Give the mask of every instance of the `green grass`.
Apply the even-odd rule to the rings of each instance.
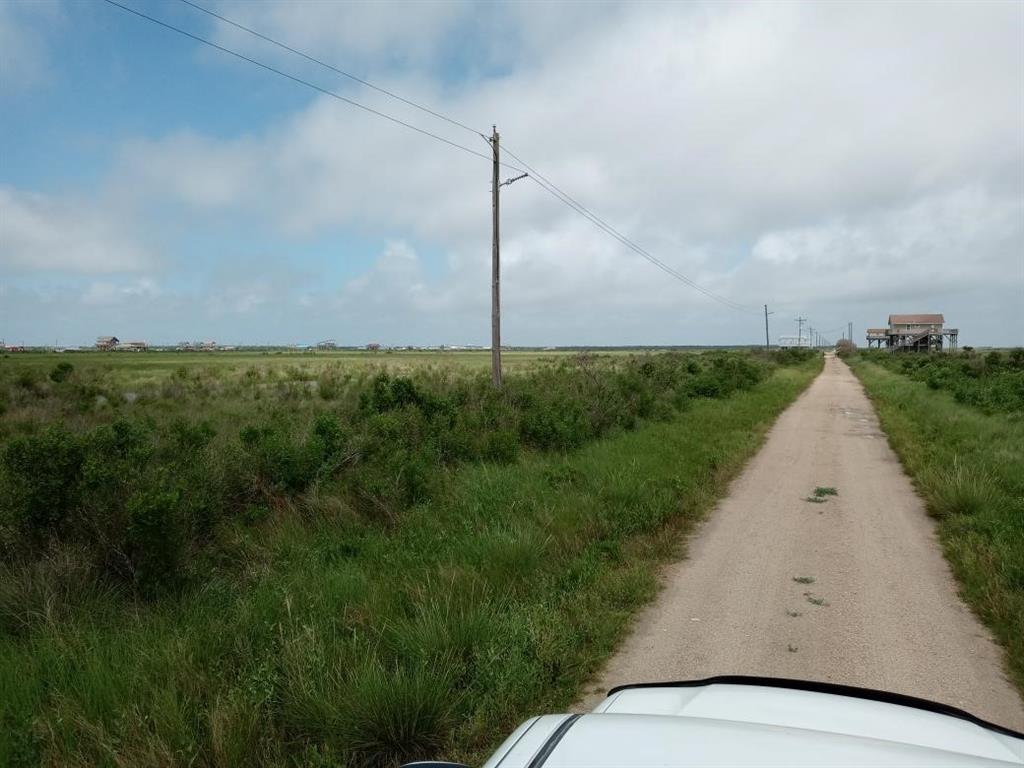
[[[477,762],[527,715],[566,708],[622,636],[634,611],[657,592],[656,565],[679,555],[681,534],[702,516],[763,439],[771,423],[820,370],[820,358],[796,367],[777,369],[768,379],[727,399],[697,399],[670,420],[644,423],[633,432],[617,432],[568,454],[528,452],[511,464],[465,464],[430,502],[414,505],[390,526],[361,517],[323,488],[264,512],[257,522],[237,521],[214,530],[216,557],[185,592],[146,603],[117,588],[100,589],[76,576],[83,560],[73,549],[58,547],[27,569],[0,575],[0,609],[5,625],[21,627],[0,635],[0,761],[1,765],[262,766],[391,765],[403,759],[446,756]]]
[[[987,415],[975,407],[957,402],[955,396],[856,357],[849,362],[873,401],[890,442],[938,523],[938,531],[944,552],[960,584],[962,596],[1005,648],[1010,676],[1024,694],[1024,493],[1024,420],[1020,414]]]

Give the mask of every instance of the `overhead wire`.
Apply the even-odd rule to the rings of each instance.
[[[103,0],[109,4],[148,21],[254,65],[275,74],[305,86],[374,115],[465,152],[492,162],[492,157],[388,114],[349,98],[304,79],[288,73],[176,26],[151,16],[114,0]],[[522,169],[507,166],[521,173]]]
[[[317,58],[228,18],[191,0],[179,0],[185,4],[223,22],[289,52],[374,90],[465,130],[483,136],[483,132],[469,126],[464,123],[374,84],[349,72],[345,71]]]
[[[498,164],[519,173],[530,172],[528,177],[543,190],[588,220],[608,235],[661,270],[709,298],[729,308],[743,312],[758,312],[752,306],[733,301],[706,288],[672,267],[637,244],[587,208],[510,150],[503,145],[504,152],[521,164],[522,168],[503,162]],[[473,155],[493,162],[493,157],[446,138],[291,74],[113,0],[104,0],[109,4],[134,15],[275,74],[310,88],[374,115]],[[490,142],[486,135],[464,123],[374,84],[209,9],[191,0],[179,0],[184,4],[271,44],[441,120],[475,134]]]
[[[706,288],[695,281],[679,272],[624,235],[556,185],[506,146],[502,149],[533,175],[528,177],[550,194],[590,221],[612,237],[668,274],[708,297],[732,309],[747,312],[759,312],[758,309],[731,300]]]

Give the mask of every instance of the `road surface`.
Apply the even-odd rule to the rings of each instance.
[[[954,705],[997,723],[1024,731],[1024,706],[1003,672],[1001,649],[961,600],[936,538],[933,525],[885,437],[862,387],[845,364],[829,355],[823,372],[775,424],[763,447],[690,542],[688,558],[667,568],[660,597],[639,616],[630,635],[577,706],[579,712],[592,708],[609,688],[619,683],[700,678],[720,674],[745,674],[810,679],[884,689]],[[838,495],[816,504],[804,500],[819,486],[837,488]]]

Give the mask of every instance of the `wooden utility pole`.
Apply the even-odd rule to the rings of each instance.
[[[496,126],[492,126],[492,135],[488,142],[492,145],[493,157],[492,190],[493,215],[492,226],[493,235],[492,248],[492,337],[491,345],[492,353],[492,381],[495,388],[500,388],[502,384],[500,288],[500,222],[499,199],[500,188],[528,177],[526,172],[499,183],[499,169],[501,164],[499,153],[499,136]]]
[[[765,315],[765,323],[766,345],[766,354],[770,352],[769,329],[768,322],[768,315],[773,313],[769,313],[767,305],[765,303],[764,307]]]
[[[493,215],[492,230],[493,234],[492,247],[492,313],[491,324],[492,382],[495,388],[501,388],[502,382],[500,315],[500,238],[499,195],[500,191],[499,174],[499,136],[496,126],[492,126],[492,136],[490,140],[493,153],[492,193]]]
[[[801,316],[796,317],[796,322],[798,322],[798,347],[802,345],[802,324],[808,319]]]

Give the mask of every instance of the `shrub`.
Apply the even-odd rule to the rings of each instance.
[[[51,371],[49,375],[50,380],[56,383],[63,383],[70,375],[74,369],[73,365],[66,361],[62,361],[55,366]]]
[[[172,491],[148,490],[136,494],[128,501],[127,508],[126,554],[130,560],[135,583],[144,594],[152,596],[171,588],[178,582],[181,555],[184,538],[179,512],[179,492]]]
[[[836,343],[836,353],[839,357],[844,358],[848,357],[855,353],[857,349],[856,344],[851,340],[847,339],[843,339]]]
[[[85,453],[79,438],[60,426],[51,426],[38,435],[16,438],[7,445],[2,456],[5,497],[1,507],[14,523],[38,543],[49,537],[69,516],[79,499]]]

